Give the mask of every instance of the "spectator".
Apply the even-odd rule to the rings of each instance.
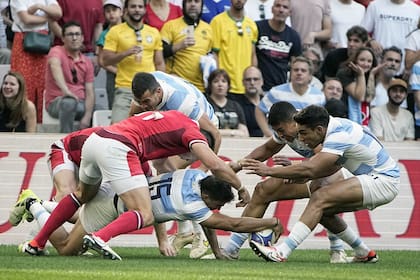
[[[332,32],[331,45],[335,48],[347,48],[347,39],[345,35],[347,31],[353,26],[360,25],[363,19],[365,12],[365,8],[363,5],[352,0],[330,0],[331,10]]]
[[[258,32],[255,22],[244,14],[244,5],[246,1],[242,0],[231,0],[231,6],[229,10],[216,16],[211,22],[211,26],[213,31],[214,40],[213,49],[219,69],[225,69],[231,79],[231,86],[229,94],[229,98],[237,101],[244,98],[244,88],[242,82],[242,74],[246,67],[253,65],[257,65],[257,61],[255,51],[255,44],[257,40]]]
[[[295,30],[291,28],[286,24],[286,20],[290,15],[290,0],[275,0],[272,6],[272,11],[273,17],[270,19],[261,20],[256,22],[258,30],[258,38],[256,46],[256,53],[259,67],[262,73],[264,79],[263,90],[266,91],[277,85],[282,84],[287,82],[287,75],[291,59],[302,54],[301,41],[299,35]]]
[[[357,50],[343,67],[338,71],[337,76],[341,82],[344,88],[343,101],[347,104],[348,108],[349,119],[359,124],[367,126],[370,117],[369,112],[369,102],[373,99],[375,92],[375,75],[378,70],[376,58],[372,49],[364,47]]]
[[[362,26],[364,26],[368,32],[372,34],[372,40],[370,40],[370,45],[378,55],[382,53],[383,48],[387,48],[392,46],[396,46],[401,49],[404,49],[405,38],[411,31],[415,29],[420,15],[420,8],[410,0],[384,0],[380,1],[373,1],[367,8],[365,16],[362,22]]]
[[[250,136],[247,129],[245,115],[241,106],[239,103],[233,100],[229,100],[227,97],[230,86],[230,78],[226,71],[221,69],[217,69],[211,73],[208,79],[208,83],[207,94],[209,102],[213,107],[216,115],[219,120],[219,131],[222,136],[243,137]]]
[[[103,67],[106,71],[106,87],[108,104],[108,108],[112,110],[112,106],[114,97],[115,84],[115,80],[117,69],[115,65],[104,66],[103,61],[102,52],[105,42],[105,38],[111,27],[121,23],[122,21],[122,7],[121,0],[105,0],[103,6],[105,18],[106,22],[108,26],[101,34],[97,42],[96,41],[97,49],[98,61],[99,65]]]
[[[102,58],[104,66],[111,65],[117,65],[117,72],[115,82],[114,101],[112,107],[112,122],[115,123],[128,117],[130,105],[133,95],[131,89],[132,79],[137,72],[151,72],[157,70],[165,71],[165,65],[163,57],[161,37],[157,29],[143,23],[143,19],[146,11],[144,0],[126,0],[124,6],[126,17],[126,22],[117,25],[110,29],[105,39]]]
[[[331,17],[331,12],[329,0],[293,0],[291,3],[291,23],[293,27],[299,34],[302,41],[303,47],[314,47],[321,51],[321,43],[326,42],[331,39],[332,28]]]
[[[91,59],[95,68],[95,74],[97,74],[99,70],[99,66],[95,52],[95,44],[101,34],[104,21],[103,8],[103,0],[88,0],[78,1],[77,6],[73,0],[57,0],[63,12],[62,17],[57,21],[50,21],[50,25],[55,37],[54,45],[61,45],[63,42],[62,33],[62,27],[66,22],[73,21],[79,22],[84,33],[82,53]]]
[[[312,79],[313,67],[311,61],[304,57],[300,56],[291,61],[290,82],[273,87],[261,100],[255,111],[256,121],[263,132],[264,136],[268,137],[272,135],[272,130],[268,127],[267,116],[272,105],[280,101],[285,101],[290,103],[298,110],[302,109],[309,105],[314,104],[323,106],[325,103],[325,95],[318,89],[309,85]]]
[[[11,54],[11,50],[8,48],[1,48],[0,51],[0,64],[10,64]]]
[[[324,82],[323,87],[323,92],[327,101],[333,99],[341,100],[342,99],[343,91],[343,87],[340,80],[337,78],[329,78],[328,80]]]
[[[371,118],[369,125],[374,135],[378,137],[379,140],[397,142],[414,139],[414,119],[412,114],[407,110],[399,107],[407,96],[407,83],[401,79],[395,79],[390,82],[387,92],[389,99],[387,104],[371,109]]]
[[[36,112],[35,105],[27,98],[25,81],[19,73],[12,72],[8,72],[3,78],[1,89],[0,102],[0,132],[36,132]]]
[[[80,120],[80,130],[90,126],[93,112],[94,102],[94,90],[93,86],[94,76],[94,70],[91,60],[86,56],[81,53],[83,41],[83,35],[81,25],[73,20],[63,25],[62,30],[63,46],[56,46],[51,49],[48,55],[48,65],[45,80],[45,96],[46,100],[45,105],[49,114],[54,118],[58,118],[60,122],[60,133],[68,133],[74,131],[74,120]]]
[[[200,91],[204,93],[205,89],[202,73],[200,67],[200,58],[211,51],[212,41],[212,30],[209,24],[201,20],[202,8],[203,4],[202,0],[183,0],[183,10],[184,16],[180,18],[166,22],[161,31],[163,43],[163,53],[166,60],[167,73],[174,74],[183,78],[189,81],[197,87]]]
[[[182,9],[178,6],[171,3],[165,0],[149,0],[146,6],[146,12],[144,22],[150,26],[157,28],[160,31],[165,23],[173,19],[177,19],[183,15]]]
[[[411,32],[409,34],[407,37],[405,47],[405,70],[408,77],[411,72],[411,70],[413,66],[416,62],[420,60],[420,16],[419,18],[417,28]]]
[[[28,99],[34,103],[37,111],[37,121],[41,123],[42,117],[44,84],[47,56],[43,54],[38,54],[27,52],[23,50],[23,41],[25,32],[30,31],[37,31],[43,33],[48,33],[48,21],[57,19],[62,16],[62,11],[55,0],[30,0],[28,1],[11,1],[11,13],[14,20],[12,30],[15,34],[12,49],[11,66],[11,70],[15,72],[19,72],[23,77],[27,86],[27,93]]]
[[[346,105],[342,100],[333,98],[331,99],[326,101],[324,108],[325,106],[325,108],[331,116],[335,117],[348,118],[348,109]]]
[[[244,70],[243,77],[243,82],[245,89],[245,94],[246,100],[239,102],[244,112],[247,126],[250,137],[262,137],[263,133],[258,124],[255,117],[255,108],[259,105],[260,99],[264,94],[262,87],[264,82],[260,69],[254,66],[249,66]]]
[[[11,49],[12,47],[13,40],[14,36],[14,32],[12,31],[13,19],[11,15],[11,13],[10,0],[3,0],[3,2],[7,2],[7,6],[1,10],[1,16],[5,25],[5,30],[7,42],[7,48]]]
[[[415,129],[415,138],[418,142],[420,139],[420,61],[419,61],[414,64],[412,69],[412,73],[410,77],[410,84],[412,91],[413,89],[414,97],[414,107]]]
[[[274,3],[274,0],[256,0],[252,1],[247,1],[244,8],[245,10],[245,14],[249,17],[255,21],[265,20],[267,19],[271,19],[273,15],[271,10]]]
[[[329,78],[336,77],[339,67],[340,69],[341,64],[348,60],[348,59],[355,51],[361,47],[365,46],[368,40],[368,33],[363,27],[359,26],[353,26],[348,30],[346,34],[347,40],[347,48],[340,48],[330,51],[325,58],[321,68],[321,81],[325,81]]]
[[[230,0],[203,0],[204,3],[203,8],[202,20],[203,20],[208,23],[210,23],[213,18],[217,15],[230,9],[231,4]]]
[[[307,47],[309,48],[305,48],[302,54],[302,56],[308,59],[312,62],[313,68],[313,72],[312,79],[310,85],[320,90],[322,90],[323,85],[321,81],[318,79],[320,66],[322,61],[322,56],[318,49],[317,49],[313,47]]]
[[[402,51],[398,47],[392,46],[392,47],[384,49],[382,55],[382,60],[378,70],[378,75],[376,79],[375,96],[371,103],[372,107],[376,106],[380,106],[384,105],[388,103],[388,94],[387,90],[389,85],[393,79],[398,73],[401,67],[402,57],[403,56]],[[401,106],[405,108],[407,107],[407,103],[405,99]]]

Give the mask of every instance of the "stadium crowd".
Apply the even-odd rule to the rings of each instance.
[[[243,233],[269,228],[280,234],[279,220],[261,219],[270,201],[311,197],[308,210],[320,205],[327,208],[330,197],[317,189],[334,189],[344,180],[351,191],[341,194],[355,203],[347,207],[334,205],[336,212],[315,216],[306,213],[282,246],[266,249],[254,244],[253,249],[267,260],[284,261],[319,222],[328,229],[331,243],[331,262],[376,262],[379,258],[336,214],[365,208],[372,209],[393,200],[399,175],[391,159],[385,165],[392,180],[387,181],[379,171],[380,182],[371,180],[366,174],[378,174],[375,165],[365,173],[353,169],[367,161],[371,165],[372,158],[356,158],[350,175],[340,171],[341,165],[335,156],[343,154],[339,147],[319,148],[325,139],[306,145],[296,127],[313,129],[319,126],[319,137],[329,126],[321,106],[332,116],[350,120],[331,121],[332,125],[355,129],[353,141],[363,134],[372,141],[389,141],[420,140],[420,2],[408,0],[220,0],[85,0],[74,6],[70,0],[1,0],[2,18],[0,25],[0,63],[11,68],[2,81],[0,104],[0,132],[31,132],[42,131],[44,114],[59,120],[59,132],[67,134],[78,131],[89,146],[68,147],[65,140],[54,143],[51,150],[70,155],[76,148],[79,159],[71,163],[66,176],[51,175],[59,195],[54,206],[41,201],[32,193],[23,193],[12,212],[10,222],[16,226],[23,220],[40,217],[43,228],[33,240],[22,245],[21,251],[40,256],[49,236],[75,213],[82,204],[90,205],[98,191],[101,178],[111,182],[104,192],[109,197],[120,197],[122,206],[101,227],[84,225],[74,248],[64,250],[65,254],[73,254],[81,249],[93,249],[111,259],[122,259],[105,242],[127,231],[117,230],[123,225],[132,231],[153,224],[153,208],[144,188],[148,186],[148,168],[142,165],[150,160],[160,177],[188,166],[193,160],[177,156],[189,150],[203,162],[202,169],[211,171],[217,179],[236,189],[243,205],[249,203],[240,220],[224,217],[231,224],[221,227],[215,217],[207,215],[189,219],[185,215],[177,220],[193,220],[192,224],[182,222],[176,235],[170,238],[172,249],[165,234],[157,228],[160,253],[171,256],[188,244],[193,243],[191,257],[200,258],[206,254],[208,240],[216,258],[238,259],[240,248],[247,238]],[[146,111],[163,111],[178,111],[200,124],[201,133],[191,123],[186,131],[193,130],[181,140],[173,136],[172,150],[164,151],[164,142],[159,153],[146,155],[134,148],[141,164],[135,165],[128,159],[113,158],[135,173],[111,170],[99,153],[90,152],[96,144],[121,149],[133,158],[127,147],[141,141],[126,131],[134,126],[132,119],[142,117],[139,127],[145,137],[166,131],[166,123],[156,131],[147,131],[148,120],[170,119],[171,113],[147,115]],[[259,163],[280,151],[286,144],[303,156],[334,159],[337,164],[319,170],[327,179],[320,184],[312,173],[301,179],[312,180],[311,186],[296,181],[299,194],[291,195],[270,192],[294,177],[261,169]],[[251,152],[243,161],[222,167],[212,156],[217,154],[224,137],[267,137],[267,143]],[[112,124],[108,129],[85,130],[93,125],[99,90],[106,90],[106,105]],[[245,168],[259,175],[277,177],[258,185],[251,198],[234,173]],[[47,54],[25,50],[27,35],[33,31],[49,35],[53,43]],[[234,229],[235,222],[239,233],[233,234],[227,247],[221,250],[206,228]],[[201,208],[218,209],[232,198],[217,198],[198,191]],[[354,248],[355,258],[346,258],[341,239]],[[373,189],[382,187],[392,189],[386,198],[381,197]],[[320,117],[320,123],[307,122],[305,115]],[[368,202],[361,199],[366,192],[373,193]],[[278,159],[277,165],[291,165],[287,160]],[[64,233],[57,239],[68,239],[71,234]],[[52,171],[61,163],[50,162]],[[362,176],[360,182],[346,176]],[[201,145],[213,143],[212,150]],[[173,217],[159,217],[160,222]],[[302,168],[313,168],[304,164]]]

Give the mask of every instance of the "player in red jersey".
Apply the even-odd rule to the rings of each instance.
[[[78,189],[61,200],[40,232],[24,249],[28,254],[37,255],[45,245],[50,234],[72,216],[82,204],[91,200],[96,194],[102,181],[110,183],[112,188],[124,202],[128,210],[107,226],[91,235],[85,237],[85,241],[97,250],[102,252],[104,256],[113,259],[121,259],[106,243],[113,237],[148,226],[153,223],[153,218],[147,180],[141,167],[141,163],[149,160],[187,153],[191,153],[210,169],[215,176],[230,183],[238,191],[239,201],[238,206],[244,206],[249,200],[249,195],[234,172],[210,149],[196,122],[177,111],[168,111],[166,112],[148,112],[135,116],[99,130],[88,137],[83,146],[81,166],[79,173],[80,180]]]

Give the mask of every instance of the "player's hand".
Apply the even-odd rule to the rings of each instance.
[[[245,170],[250,170],[246,173],[249,174],[255,174],[261,176],[270,176],[270,174],[271,168],[266,165],[266,164],[256,160],[252,159],[243,159],[241,162],[242,168]]]
[[[278,222],[277,225],[272,228],[274,232],[275,236],[274,244],[275,242],[276,244],[278,240],[281,235],[284,231],[283,227],[280,220],[279,219],[275,217],[275,218],[277,221]]]
[[[249,203],[250,199],[250,195],[248,191],[244,186],[242,189],[238,190],[238,195],[239,201],[236,205],[236,207],[243,207],[247,205]]]
[[[274,164],[277,165],[288,166],[292,164],[289,158],[288,158],[284,156],[278,155],[274,155],[272,158]]]
[[[165,241],[160,244],[159,246],[159,250],[162,255],[170,257],[173,257],[177,255],[177,253],[175,249],[169,241]]]

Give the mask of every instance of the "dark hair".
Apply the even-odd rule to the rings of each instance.
[[[291,103],[283,101],[281,101],[272,105],[269,112],[268,119],[268,124],[272,126],[277,125],[281,123],[292,121],[293,121],[293,117],[296,113],[297,111],[293,105]]]
[[[234,196],[232,191],[231,189],[231,185],[225,181],[221,180],[217,178],[213,175],[210,175],[205,178],[199,181],[201,192],[207,194],[211,200],[227,203],[233,200]]]
[[[6,107],[11,111],[9,123],[6,124],[6,127],[14,128],[18,126],[21,121],[22,121],[24,116],[28,110],[27,94],[26,89],[26,85],[25,81],[23,77],[20,73],[16,72],[9,71],[9,72],[5,74],[2,81],[0,99],[0,112],[4,110]],[[6,99],[3,94],[3,85],[7,76],[12,76],[17,80],[19,87],[18,93],[9,104],[6,103]]]
[[[62,34],[63,38],[65,35],[65,31],[66,33],[67,28],[74,26],[76,26],[80,28],[83,34],[83,31],[79,22],[74,20],[71,20],[63,24],[62,29]]]
[[[229,91],[231,84],[231,80],[228,73],[223,69],[217,69],[213,71],[212,71],[209,76],[208,78],[208,82],[206,90],[206,95],[209,96],[211,95],[211,87],[213,80],[214,80],[219,76],[221,76],[227,81],[228,85],[228,91]]]
[[[128,4],[130,0],[125,0],[124,3],[124,9],[127,9],[128,8]],[[147,4],[147,0],[144,0],[144,6],[148,5]]]
[[[214,150],[214,146],[215,142],[214,138],[208,131],[201,128],[200,127],[200,131],[207,140],[209,147],[213,150]]]
[[[327,127],[329,122],[329,116],[330,118],[328,111],[323,107],[316,105],[311,105],[306,107],[300,111],[294,116],[294,120],[300,125],[304,125],[312,129],[318,126]]]
[[[151,91],[149,92],[154,92],[156,89],[160,87],[160,85],[156,79],[152,74],[144,72],[139,72],[137,73],[136,73],[132,81],[132,90],[133,94],[135,97],[140,99],[147,90]]]
[[[346,105],[343,101],[338,99],[333,98],[329,100],[328,100],[324,106],[325,108],[331,116],[335,117],[348,118],[348,109]]]
[[[346,35],[347,39],[350,39],[351,36],[356,36],[363,42],[367,42],[369,37],[368,34],[367,30],[364,27],[356,25],[347,30]]]
[[[391,46],[391,47],[383,49],[382,54],[382,58],[385,57],[386,53],[390,52],[394,52],[399,54],[402,58],[403,56],[403,54],[401,49],[395,46]]]
[[[377,59],[373,49],[372,49],[368,47],[362,47],[358,49],[348,58],[344,64],[349,71],[353,72],[348,66],[347,67],[348,63],[352,62],[356,63],[356,61],[358,57],[363,51],[367,51],[371,53],[372,57],[372,65],[370,70],[368,71],[370,72],[371,69],[377,66]]]

